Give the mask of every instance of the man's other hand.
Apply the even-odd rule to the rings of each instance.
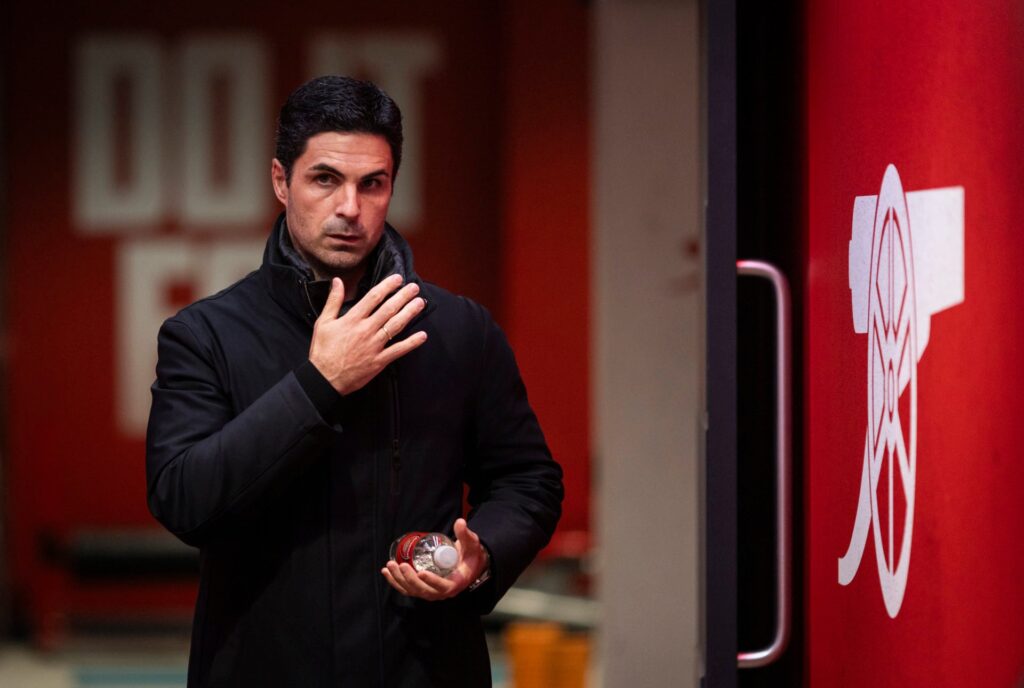
[[[391,586],[404,595],[434,601],[450,598],[460,593],[483,574],[489,563],[488,555],[476,534],[468,528],[466,521],[461,518],[456,520],[454,527],[456,541],[455,545],[459,555],[459,562],[454,570],[446,579],[427,571],[417,571],[410,565],[404,562],[400,565],[390,560],[381,572]]]
[[[425,301],[417,296],[420,287],[413,282],[399,289],[402,283],[401,275],[392,275],[375,286],[343,316],[339,317],[344,299],[344,286],[341,279],[333,278],[330,292],[323,310],[315,323],[308,358],[339,393],[345,395],[360,389],[390,363],[423,344],[427,338],[426,332],[418,331],[388,347],[389,341],[401,332],[425,306]]]

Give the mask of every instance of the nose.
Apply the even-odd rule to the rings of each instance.
[[[349,219],[355,219],[359,216],[360,208],[358,191],[354,184],[342,184],[339,188],[336,194],[336,202],[335,215]]]

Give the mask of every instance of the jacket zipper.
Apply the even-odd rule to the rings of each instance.
[[[400,466],[399,443],[399,409],[397,371],[393,365],[388,367],[388,371],[390,386],[391,409],[392,449],[390,480],[390,506],[388,517],[389,522],[385,527],[390,531],[394,530],[394,518],[397,508],[397,498],[399,491],[399,476]],[[384,637],[382,623],[384,613],[383,604],[379,593],[381,580],[374,589],[378,596],[377,602],[378,608],[378,633],[379,653],[378,658],[381,686],[385,683],[386,675],[384,661]],[[376,508],[378,491],[379,487],[375,483],[373,492],[375,505],[374,527],[376,531],[377,520],[380,516]],[[374,475],[376,476],[380,466],[379,462],[374,462]],[[378,538],[374,533],[374,543]]]
[[[400,494],[401,487],[400,480],[401,465],[400,446],[400,406],[398,392],[398,381],[397,370],[393,365],[389,368],[390,372],[391,392],[392,447],[391,468],[391,496],[395,497]]]
[[[309,306],[310,310],[308,314],[309,319],[314,320],[317,318],[319,314],[313,304],[311,296],[309,292],[309,281],[303,278],[300,282],[303,288],[307,303]]]
[[[384,666],[384,639],[383,620],[384,612],[382,588],[384,584],[382,579],[378,578],[373,587],[376,605],[377,645],[377,657],[379,685],[383,686],[386,678]],[[371,533],[371,551],[376,552],[380,537],[378,528],[381,517],[380,508],[380,462],[375,459],[372,463],[372,510]],[[376,569],[375,563],[371,557],[371,563]]]

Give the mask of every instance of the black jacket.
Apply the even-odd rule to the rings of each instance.
[[[327,297],[328,283],[314,281],[291,254],[283,219],[279,220],[268,242],[262,267],[222,292],[193,304],[165,322],[159,333],[159,358],[147,439],[148,502],[155,517],[181,539],[200,548],[201,572],[189,666],[189,686],[490,686],[490,670],[479,614],[487,613],[549,539],[560,515],[561,470],[550,456],[505,337],[482,306],[420,281],[427,308],[400,336],[425,329],[429,341],[390,366],[359,391],[342,399],[307,360],[313,322]],[[411,530],[447,531],[461,514],[464,484],[468,485],[469,523],[491,553],[492,581],[443,603],[402,598],[380,575],[392,539]],[[418,283],[407,244],[388,226],[360,291],[396,270]]]

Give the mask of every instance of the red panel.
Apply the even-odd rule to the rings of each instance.
[[[467,2],[402,6],[384,4],[300,3],[282,11],[281,6],[186,1],[162,7],[160,11],[113,2],[67,2],[58,13],[40,3],[16,2],[7,8],[4,111],[7,182],[8,273],[4,275],[9,318],[10,430],[6,456],[9,473],[12,574],[17,589],[42,618],[76,596],[59,591],[62,579],[39,559],[38,538],[45,530],[59,536],[82,527],[153,525],[145,504],[144,448],[141,436],[122,433],[115,418],[116,352],[116,255],[123,236],[87,235],[72,217],[75,47],[84,36],[135,36],[158,47],[167,62],[163,98],[165,159],[148,161],[168,174],[165,189],[172,201],[156,226],[142,227],[138,236],[175,238],[203,247],[218,237],[217,227],[185,229],[177,202],[181,184],[174,157],[181,149],[182,126],[174,119],[181,106],[181,91],[171,79],[185,38],[248,35],[259,41],[268,55],[266,114],[266,193],[270,209],[269,164],[277,105],[306,76],[312,56],[312,35],[322,32],[426,34],[440,43],[441,64],[421,81],[423,212],[411,240],[421,275],[498,310],[498,196],[500,100],[490,97],[499,78],[499,16],[482,4]],[[233,237],[265,237],[277,208]],[[122,144],[115,144],[115,179],[133,174]],[[123,87],[116,90],[115,117],[131,117],[131,100]],[[196,285],[174,282],[167,285],[169,301],[178,303]],[[224,177],[224,146],[213,145],[214,179]],[[214,131],[225,131],[223,122],[213,122]]]
[[[1021,107],[1024,103],[1024,12],[1018,3],[839,0],[807,3],[808,252],[806,321],[807,539],[808,678],[813,686],[1011,686],[1024,675],[1024,550],[1014,536],[1024,520],[1024,462],[1019,462],[1024,361],[1016,351],[1024,329],[1019,272],[1024,256],[1019,224],[1024,215]],[[877,454],[877,491],[862,556],[847,585],[840,584],[839,558],[848,552],[858,509],[867,428],[881,428],[883,437],[904,438],[910,465],[916,395],[916,454],[912,480],[904,479],[882,444]],[[906,369],[909,381],[901,395],[884,375],[871,378],[868,358],[900,364],[890,347],[908,342],[919,358]],[[870,259],[852,250],[855,198],[880,195],[859,225]],[[944,188],[946,201],[962,186],[963,214],[948,204],[930,215],[918,191]],[[956,291],[955,267],[963,264],[963,301],[937,310],[933,301]],[[892,575],[887,607],[882,581],[900,570],[902,541],[910,542],[905,586]],[[900,280],[911,277],[914,308],[899,316]],[[908,324],[914,336],[884,332],[890,302],[893,322]],[[890,164],[898,173],[900,184],[882,178]],[[957,222],[963,225],[962,249],[955,239]],[[857,309],[850,282],[863,297]],[[876,332],[881,344],[873,350],[868,340]],[[855,331],[856,310],[866,325]],[[921,323],[930,323],[926,347]],[[878,548],[886,568],[880,575]]]
[[[589,530],[590,463],[589,458],[589,158],[589,74],[588,13],[585,5],[569,0],[553,2],[508,2],[505,16],[506,102],[504,117],[503,176],[502,279],[504,320],[534,406],[552,451],[565,470],[566,498],[560,532]]]

